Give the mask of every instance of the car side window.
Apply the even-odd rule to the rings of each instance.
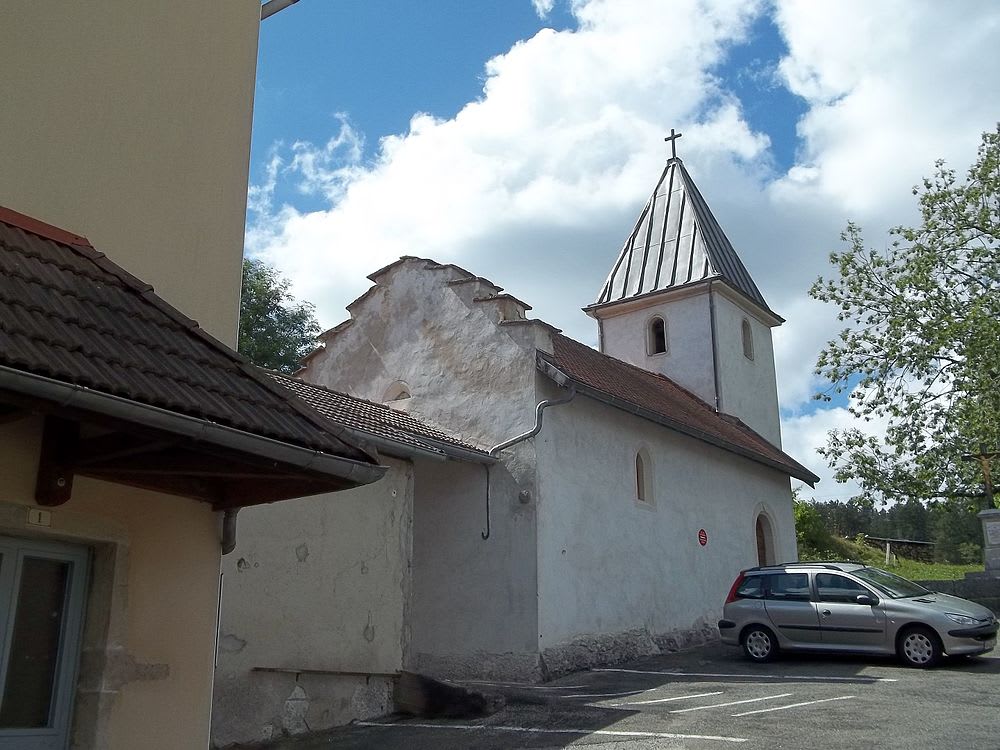
[[[782,573],[769,576],[767,595],[768,599],[791,601],[810,601],[808,573]]]
[[[759,575],[746,578],[737,589],[736,596],[739,598],[760,599],[764,599],[764,577]]]
[[[818,597],[821,602],[857,604],[856,597],[860,595],[872,596],[871,592],[862,585],[850,579],[840,575],[827,573],[816,573],[816,582]]]

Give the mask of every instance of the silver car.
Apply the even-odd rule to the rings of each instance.
[[[747,657],[756,662],[770,661],[780,649],[895,654],[905,663],[917,667],[930,667],[944,656],[973,655],[989,652],[995,647],[999,621],[989,609],[968,600],[933,592],[884,570],[853,563],[795,563],[755,568],[741,572],[731,589],[718,625],[723,643],[742,646]]]

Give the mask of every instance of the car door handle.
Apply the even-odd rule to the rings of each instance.
[[[827,609],[826,609],[822,611],[822,614],[824,617],[829,616],[831,615],[831,611]]]

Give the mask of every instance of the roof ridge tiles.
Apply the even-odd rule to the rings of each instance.
[[[479,282],[492,287],[498,291],[496,292],[502,292],[503,288],[485,277],[479,276],[472,276],[464,278],[457,279],[446,282],[447,286],[457,286],[475,282]]]
[[[541,319],[535,318],[527,318],[523,319],[500,320],[497,325],[506,326],[529,325],[538,325],[545,328],[558,335],[562,335],[562,330],[547,322]]]
[[[0,205],[0,221],[9,225],[38,236],[64,244],[76,247],[93,247],[86,236],[82,236],[6,207]]]
[[[473,298],[473,302],[486,302],[498,300],[507,300],[512,301],[520,305],[526,310],[533,310],[532,306],[516,297],[508,293],[498,293],[483,297],[479,297]]]

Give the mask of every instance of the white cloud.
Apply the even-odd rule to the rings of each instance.
[[[554,0],[532,0],[532,4],[536,13],[540,18],[544,19],[548,17],[554,7]]]
[[[253,187],[248,250],[278,266],[291,279],[297,296],[315,303],[323,325],[343,320],[345,304],[368,288],[366,274],[405,253],[461,264],[492,279],[535,306],[534,313],[591,344],[597,334],[578,308],[592,301],[666,158],[662,135],[673,126],[684,132],[678,150],[773,309],[789,320],[775,335],[782,408],[796,417],[786,420],[786,446],[818,473],[825,467],[810,451],[823,441],[824,428],[847,418],[835,409],[809,416],[815,354],[837,328],[831,312],[805,296],[848,219],[862,221],[871,244],[883,244],[887,227],[916,218],[910,189],[942,156],[961,169],[971,162],[981,132],[993,127],[997,116],[1000,7],[990,2],[777,2],[775,6],[719,0],[573,0],[569,5],[580,26],[576,31],[543,30],[486,63],[483,93],[449,120],[416,113],[407,133],[383,136],[373,163],[361,163],[361,137],[342,115],[336,134],[322,147],[300,142],[274,150],[263,184]],[[796,165],[783,174],[774,174],[767,136],[748,127],[741,103],[712,72],[761,12],[771,12],[790,47],[774,78],[806,102]],[[275,187],[280,180],[328,202],[318,212],[272,206]],[[539,14],[552,9],[550,0],[533,0]]]
[[[875,437],[885,435],[885,420],[874,420],[870,422],[859,422],[843,406],[828,409],[822,409],[810,414],[802,414],[784,419],[782,425],[783,449],[809,468],[821,478],[814,489],[793,480],[793,485],[801,486],[801,498],[821,501],[838,500],[846,501],[860,492],[855,482],[837,483],[833,477],[834,472],[816,450],[826,443],[826,436],[829,431],[856,428]]]

